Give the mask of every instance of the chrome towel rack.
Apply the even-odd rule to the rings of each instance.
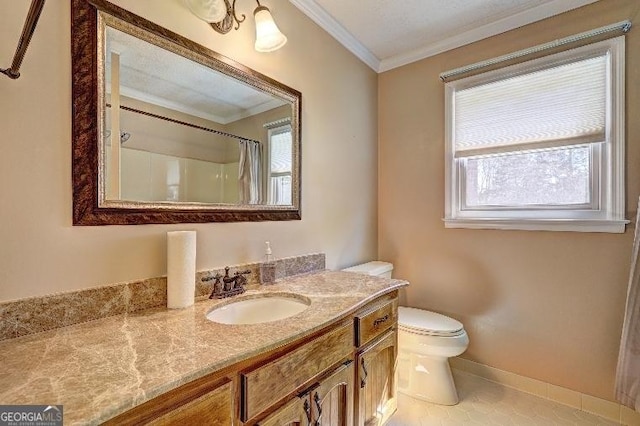
[[[0,72],[13,79],[19,78],[20,74],[19,69],[33,34],[46,0],[32,0],[31,4],[15,54],[10,68],[4,69],[0,69]]]

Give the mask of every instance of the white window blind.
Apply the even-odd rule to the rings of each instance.
[[[455,157],[462,157],[599,142],[605,141],[607,109],[608,65],[609,55],[605,53],[598,56],[496,81],[454,92],[454,112],[455,120],[453,124]]]

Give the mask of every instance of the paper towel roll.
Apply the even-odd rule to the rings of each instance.
[[[167,233],[167,307],[171,309],[185,308],[194,304],[195,292],[196,250],[196,231],[173,231]]]

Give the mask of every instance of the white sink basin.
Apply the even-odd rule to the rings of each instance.
[[[269,322],[284,319],[295,315],[302,312],[309,307],[310,301],[299,296],[291,295],[267,295],[251,298],[246,298],[217,307],[207,313],[206,318],[211,321],[224,324],[255,324]]]

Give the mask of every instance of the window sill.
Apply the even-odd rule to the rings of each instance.
[[[624,233],[629,220],[595,220],[561,219],[452,219],[444,218],[445,228],[487,229],[510,230],[543,231],[558,231],[581,232],[608,233]]]

